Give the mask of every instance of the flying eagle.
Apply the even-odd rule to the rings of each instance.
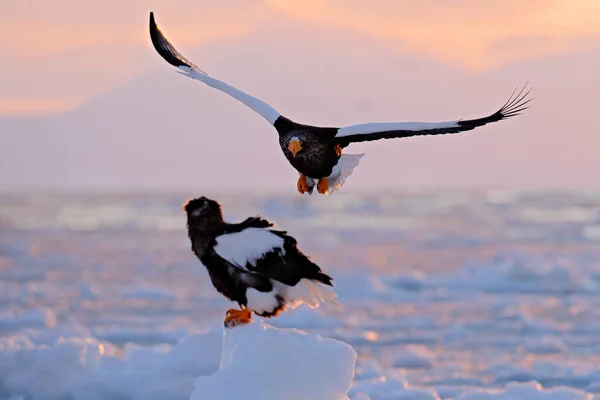
[[[422,135],[450,134],[472,130],[478,127],[518,115],[526,109],[531,100],[528,96],[531,90],[526,85],[519,91],[515,90],[506,103],[496,112],[486,117],[468,120],[458,120],[446,122],[391,122],[358,124],[339,128],[310,126],[295,122],[283,116],[274,108],[261,100],[239,90],[221,80],[211,77],[177,51],[159,29],[151,11],[150,16],[150,36],[156,51],[169,63],[178,68],[183,75],[200,81],[233,97],[253,110],[274,126],[278,133],[280,147],[288,161],[300,174],[297,184],[298,192],[312,194],[316,182],[318,193],[328,194],[342,187],[346,179],[350,176],[364,154],[342,154],[342,149],[355,142],[370,141],[382,139],[401,138]]]
[[[220,204],[205,197],[201,197],[187,201],[183,207],[187,215],[187,226],[192,250],[207,269],[214,287],[224,296],[240,305],[241,310],[231,309],[227,312],[224,324],[229,327],[250,322],[252,313],[265,317],[276,316],[287,308],[294,308],[303,303],[312,308],[318,307],[321,302],[330,302],[336,306],[335,295],[332,289],[332,278],[321,271],[320,267],[314,263],[297,248],[297,241],[286,232],[272,229],[273,224],[259,216],[248,218],[241,223],[233,224],[224,222]]]

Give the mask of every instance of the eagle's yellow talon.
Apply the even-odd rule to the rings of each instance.
[[[338,144],[336,144],[335,149],[336,154],[338,158],[341,157],[342,153],[342,149],[340,145]]]
[[[242,310],[231,309],[227,311],[226,316],[224,322],[225,327],[230,328],[242,324],[248,324],[251,322],[252,312],[246,308]]]
[[[317,188],[317,189],[320,194],[324,194],[327,192],[328,188],[328,179],[326,178],[321,178],[318,183]]]
[[[301,174],[299,178],[297,183],[297,187],[298,191],[302,194],[309,191],[310,190],[310,186],[308,184],[307,179],[305,175]]]

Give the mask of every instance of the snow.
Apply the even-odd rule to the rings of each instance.
[[[18,331],[25,328],[53,328],[56,324],[56,315],[52,310],[45,308],[33,309],[21,313],[7,312],[0,313],[0,333],[15,331]]]
[[[263,322],[255,322],[245,326],[240,326],[225,332],[219,371],[209,376],[201,377],[197,380],[190,400],[244,400],[248,399],[275,400],[344,400],[351,384],[354,373],[355,351],[345,343],[293,329],[283,329],[271,327]]]
[[[563,387],[559,387],[551,389],[544,389],[538,382],[527,382],[525,383],[512,383],[502,390],[484,391],[476,390],[471,393],[464,394],[458,397],[457,400],[503,400],[514,399],[543,400],[562,400],[566,399],[575,400],[592,400],[594,396],[581,390]]]
[[[374,361],[366,361],[358,360],[355,369],[355,379],[362,381],[373,378],[378,378],[384,375],[384,371],[379,364]]]
[[[267,229],[259,228],[247,228],[240,232],[221,235],[216,238],[217,244],[214,249],[219,256],[244,269],[248,263],[256,267],[256,261],[262,258],[265,254],[275,251],[280,251],[283,255],[285,254],[284,245],[284,239],[274,234]]]
[[[342,193],[338,196],[215,195],[235,222],[258,213],[291,232],[302,244],[302,250],[331,275],[341,308],[303,306],[267,320],[255,317],[252,326],[223,330],[225,311],[233,305],[214,290],[207,273],[191,255],[179,204],[193,194],[69,194],[45,193],[0,195],[0,399],[187,400],[199,395],[196,385],[216,385],[222,392],[244,377],[232,371],[243,367],[244,374],[264,378],[266,374],[302,369],[302,375],[350,400],[423,399],[463,400],[468,399],[587,399],[600,394],[600,248],[598,239],[585,233],[598,224],[600,193],[526,194],[515,192],[414,192],[371,194]],[[283,353],[305,357],[305,363],[270,368]],[[315,376],[320,367],[308,368],[306,358],[323,354],[318,360],[328,372]],[[248,347],[269,344],[267,352]],[[249,391],[261,389],[243,380]],[[357,353],[353,372],[351,352]],[[281,351],[289,346],[297,351]]]
[[[525,340],[524,347],[527,352],[537,354],[555,354],[567,351],[567,347],[563,340],[558,337],[543,335],[541,336],[537,336],[534,338],[528,338]]]
[[[218,369],[221,346],[221,331],[194,335],[184,338],[171,349],[167,346],[157,347],[142,347],[135,345],[128,345],[123,352],[112,344],[89,338],[60,339],[51,346],[35,345],[25,340],[12,340],[0,344],[0,393],[12,396],[32,396],[37,399],[71,398],[78,399],[104,399],[117,398],[158,399],[162,398],[187,399],[193,388],[194,381],[198,376],[211,373]]]
[[[412,388],[401,380],[392,376],[383,376],[361,381],[350,389],[350,395],[353,400],[438,400],[440,399],[435,390],[427,389]]]
[[[433,359],[435,358],[433,353],[426,347],[421,345],[410,345],[401,349],[400,353],[394,360],[392,366],[399,368],[431,368]]]
[[[56,398],[93,399],[112,398],[157,399],[225,399],[229,400],[253,398],[285,400],[290,399],[345,399],[353,378],[356,353],[350,346],[342,342],[297,330],[276,328],[261,322],[254,322],[248,325],[225,330],[220,329],[184,337],[174,345],[142,346],[128,342],[122,351],[112,344],[89,338],[59,338],[52,346],[35,345],[25,337],[14,337],[0,341],[0,392],[12,396],[32,396],[37,399]]]
[[[484,265],[467,265],[462,271],[441,281],[440,284],[453,289],[475,289],[490,292],[520,292],[533,293],[537,292],[550,293],[580,293],[586,291],[598,291],[600,288],[592,277],[584,273],[580,269],[573,261],[564,259],[548,259],[537,255],[531,256],[505,254]]]

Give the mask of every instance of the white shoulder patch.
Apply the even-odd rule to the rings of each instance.
[[[203,82],[209,86],[221,91],[233,97],[266,119],[269,123],[274,124],[281,114],[274,108],[263,101],[244,92],[218,79],[212,77],[198,70],[185,66],[181,66],[179,67],[181,73],[186,76]]]
[[[403,122],[381,123],[369,123],[347,126],[339,129],[335,137],[341,137],[362,134],[369,134],[390,131],[398,130],[415,131],[455,127],[459,121],[449,121],[447,122]]]
[[[265,229],[261,228],[248,228],[240,232],[221,235],[216,238],[217,244],[214,248],[216,253],[221,257],[231,263],[241,268],[245,268],[247,262],[256,267],[257,260],[263,258],[266,253],[279,249],[285,255],[284,244],[284,239]]]

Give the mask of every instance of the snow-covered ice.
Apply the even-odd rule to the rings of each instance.
[[[148,347],[128,345],[122,350],[110,343],[88,338],[59,339],[53,345],[35,345],[25,337],[18,336],[0,341],[0,396],[22,396],[35,399],[158,399],[188,399],[198,376],[212,373],[218,369],[221,350],[221,340],[222,332],[218,331],[195,335],[183,338],[174,347],[167,345]]]
[[[213,396],[225,396],[239,382],[248,393],[258,393],[267,374],[285,376],[288,389],[314,390],[302,382],[319,382],[318,389],[354,400],[440,399],[461,400],[486,399],[592,399],[600,393],[600,236],[589,233],[600,230],[600,193],[420,192],[369,194],[341,193],[331,198],[191,193],[173,194],[45,193],[0,195],[0,399],[46,400],[71,399],[200,399],[203,391],[220,390]],[[301,308],[224,333],[223,316],[231,304],[214,290],[205,271],[190,252],[181,205],[186,198],[208,194],[222,202],[227,220],[240,220],[259,213],[294,235],[305,253],[332,275],[342,307]],[[281,364],[282,355],[295,356],[305,362]],[[321,356],[316,367],[311,357]]]
[[[225,331],[223,347],[219,371],[209,376],[200,377],[196,382],[191,400],[243,400],[251,398],[265,400],[344,400],[353,379],[356,353],[349,345],[332,339],[323,338],[319,335],[312,335],[298,330],[275,328],[261,322],[255,322],[248,325]]]
[[[25,337],[19,336],[4,339],[0,344],[0,360],[1,394],[27,396],[37,399],[71,398],[80,399],[97,399],[108,398],[217,400],[222,399],[230,400],[254,398],[265,400],[340,400],[345,399],[353,378],[356,353],[350,346],[341,342],[293,329],[275,328],[259,321],[223,333],[223,329],[184,337],[175,345],[141,346],[128,343],[121,352],[115,345],[93,339],[60,339],[51,346],[35,345]]]
[[[544,389],[538,382],[528,382],[524,383],[509,383],[505,389],[497,390],[499,389],[482,391],[483,390],[473,390],[459,396],[457,400],[502,400],[510,399],[551,400],[562,400],[566,399],[577,400],[592,400],[594,396],[581,390],[564,387],[558,387],[550,389]]]

